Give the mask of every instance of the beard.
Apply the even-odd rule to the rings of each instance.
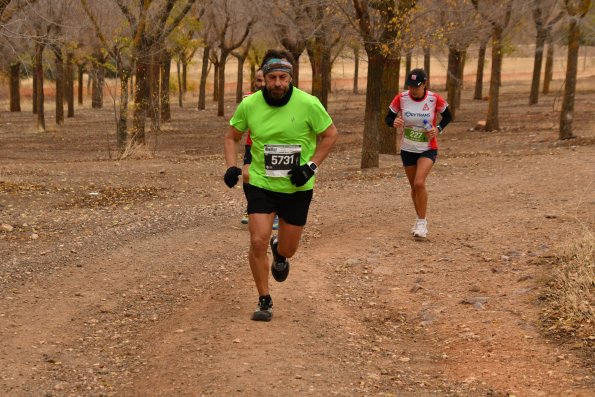
[[[270,96],[275,99],[280,99],[284,97],[287,93],[289,89],[289,85],[285,87],[267,87],[267,91],[268,91]]]

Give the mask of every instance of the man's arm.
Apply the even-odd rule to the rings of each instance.
[[[325,131],[319,134],[320,140],[317,146],[314,154],[310,160],[318,166],[323,162],[328,155],[333,146],[338,138],[338,132],[334,124],[331,124]]]
[[[237,143],[241,140],[242,132],[231,126],[225,136],[224,145],[224,151],[226,164],[226,168],[233,167],[237,166]]]

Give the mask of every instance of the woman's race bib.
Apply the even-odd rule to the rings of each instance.
[[[427,142],[427,139],[424,130],[411,128],[404,128],[404,133],[406,138],[412,141],[417,142]]]
[[[428,141],[425,133],[423,129],[407,127],[404,130],[404,138],[403,142],[402,149],[410,150],[412,149],[416,152],[422,152],[428,149]]]
[[[294,167],[300,165],[301,151],[301,145],[283,145],[280,144],[276,145],[264,145],[264,153],[265,175],[269,177],[287,177],[289,171]]]

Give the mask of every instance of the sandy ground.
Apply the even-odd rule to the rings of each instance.
[[[107,155],[114,147],[112,110],[77,109],[76,117],[58,129],[48,118],[49,133],[35,133],[32,114],[0,113],[0,224],[0,253],[0,394],[10,396],[334,396],[594,396],[594,375],[585,346],[552,338],[540,324],[541,292],[550,269],[544,260],[565,244],[593,231],[595,224],[593,90],[585,89],[577,96],[575,126],[578,139],[557,142],[556,96],[543,97],[538,106],[526,107],[528,86],[502,87],[501,131],[489,133],[469,131],[484,114],[488,104],[471,100],[467,91],[456,122],[440,138],[440,157],[429,179],[429,239],[415,242],[409,232],[415,217],[398,156],[382,155],[379,169],[359,170],[364,96],[333,93],[329,109],[341,133],[340,141],[320,170],[308,225],[287,282],[272,284],[275,317],[269,324],[249,321],[258,299],[247,262],[248,231],[239,221],[245,204],[242,191],[223,185],[222,137],[226,121],[216,117],[213,103],[206,112],[173,108],[173,121],[151,138],[146,157],[116,162]]]

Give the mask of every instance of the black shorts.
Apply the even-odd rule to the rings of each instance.
[[[244,165],[249,164],[251,164],[252,160],[251,149],[251,145],[245,145],[245,153],[243,159],[243,163]]]
[[[413,166],[417,165],[418,159],[424,157],[431,159],[435,164],[437,157],[438,153],[437,149],[431,149],[421,153],[417,153],[401,150],[400,154],[404,167]]]
[[[297,226],[305,226],[309,209],[313,194],[313,190],[299,191],[291,194],[274,192],[248,184],[243,187],[248,203],[248,214],[257,213],[265,213],[267,214],[275,212],[279,217],[289,224]]]

